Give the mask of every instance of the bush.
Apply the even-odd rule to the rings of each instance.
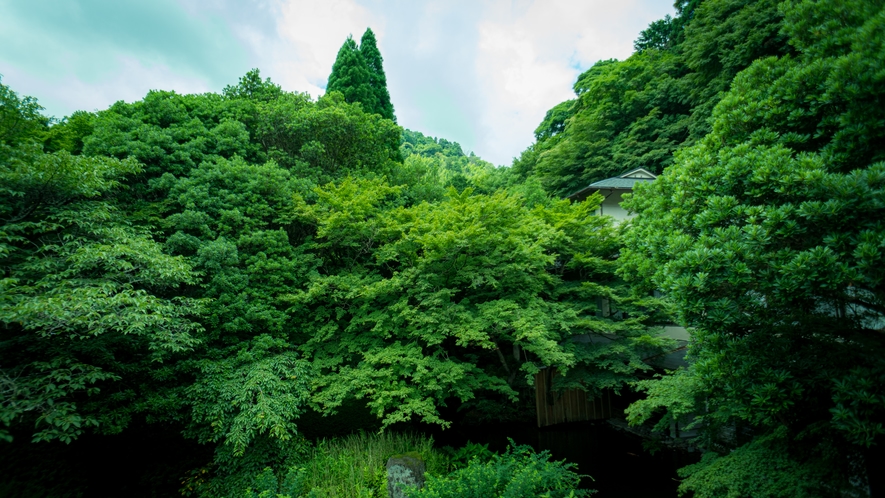
[[[511,439],[511,446],[504,454],[491,456],[490,460],[484,462],[478,458],[473,458],[466,467],[455,471],[445,477],[436,477],[429,471],[424,489],[414,491],[410,496],[417,498],[513,498],[544,497],[548,498],[589,496],[594,491],[577,489],[582,475],[572,471],[575,465],[563,462],[551,461],[549,452],[535,453],[528,445],[516,446]]]
[[[255,476],[252,485],[243,496],[250,498],[294,498],[303,496],[313,498],[358,498],[387,497],[386,462],[390,456],[410,452],[417,452],[424,458],[428,475],[444,475],[447,469],[448,458],[433,448],[433,440],[429,437],[407,434],[372,434],[360,433],[345,437],[319,441],[309,453],[303,464],[292,466],[282,472],[276,473],[270,468]]]
[[[451,471],[467,467],[471,461],[476,460],[483,462],[488,461],[496,454],[488,449],[488,444],[479,444],[468,441],[464,447],[456,449],[450,446],[445,446],[440,450],[447,456],[447,469]]]

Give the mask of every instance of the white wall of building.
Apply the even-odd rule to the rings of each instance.
[[[622,190],[600,190],[600,192],[605,198],[597,212],[599,214],[613,217],[617,221],[622,221],[628,219],[628,211],[619,205],[623,201],[622,194],[626,192]]]

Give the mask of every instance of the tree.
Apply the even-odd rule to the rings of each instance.
[[[634,42],[634,49],[638,52],[649,49],[669,49],[673,42],[674,26],[674,20],[667,14],[663,19],[652,22],[647,29],[643,30],[638,38]]]
[[[327,94],[337,91],[341,93],[347,103],[360,103],[368,114],[380,114],[383,118],[395,121],[394,109],[388,92],[386,78],[383,68],[383,60],[377,45],[375,36],[372,29],[368,28],[362,37],[360,46],[349,36],[339,51],[327,84]]]
[[[373,80],[374,76],[355,41],[349,35],[338,53],[330,74],[326,90],[327,94],[336,91],[341,93],[347,103],[361,103],[366,112],[377,113],[380,109],[380,103],[373,87]]]
[[[613,275],[618,242],[608,219],[589,215],[599,198],[580,204],[551,200],[528,206],[524,195],[502,191],[487,196],[450,188],[444,201],[401,207],[400,188],[375,180],[347,179],[315,190],[317,200],[298,209],[307,248],[322,262],[308,285],[287,297],[300,325],[294,341],[315,367],[315,402],[325,410],[334,410],[345,398],[365,398],[374,413],[387,425],[413,418],[448,426],[438,410],[455,400],[479,411],[493,409],[500,416],[501,404],[514,399],[541,366],[555,365],[565,374],[562,387],[581,387],[595,395],[605,388],[619,389],[645,367],[641,355],[661,344],[648,333],[654,304],[630,298]],[[597,316],[596,299],[610,298],[626,317]],[[605,344],[572,342],[571,337],[588,333],[604,334],[613,340]]]
[[[27,96],[22,97],[0,81],[0,161],[8,160],[18,150],[18,145],[36,143],[49,125],[51,121],[40,113],[43,109],[35,98]]]
[[[66,151],[44,154],[34,139],[0,127],[0,137],[16,137],[17,145],[0,138],[0,149],[13,151],[0,164],[0,320],[0,438],[10,439],[10,432],[21,431],[38,441],[61,440],[69,443],[90,427],[105,433],[120,433],[139,409],[137,401],[163,386],[161,368],[182,352],[189,351],[199,342],[202,329],[195,319],[204,303],[176,296],[175,289],[196,282],[191,266],[183,258],[167,255],[147,232],[129,226],[111,201],[126,176],[140,172],[136,161],[75,156]],[[25,98],[20,118],[5,120],[0,126],[19,124],[30,117],[35,101]],[[16,97],[5,86],[2,93]]]
[[[377,102],[377,108],[373,110],[387,119],[396,120],[393,107],[387,87],[387,82],[385,73],[383,67],[383,59],[377,45],[374,32],[368,27],[361,38],[359,50],[370,71],[371,76],[370,78],[371,86]]]
[[[669,49],[685,40],[685,29],[694,16],[695,11],[703,0],[677,0],[674,4],[676,11],[676,16],[672,18],[667,14],[663,19],[650,23],[647,29],[643,30],[634,42],[634,48],[638,53],[648,49]]]
[[[601,61],[580,75],[574,87],[577,98],[572,104],[563,103],[551,110],[537,131],[536,141],[513,165],[521,175],[530,174],[538,178],[549,192],[565,197],[591,183],[636,167],[659,173],[672,164],[674,151],[689,146],[710,133],[709,116],[736,73],[760,57],[787,53],[790,49],[780,31],[782,16],[775,0],[692,0],[677,3],[678,17],[654,22],[637,42],[638,51],[625,61]]]
[[[797,54],[759,59],[737,76],[713,113],[712,133],[693,147],[677,152],[676,161],[655,183],[639,187],[629,207],[639,213],[624,252],[623,273],[669,294],[683,322],[695,328],[690,369],[662,380],[662,389],[646,383],[650,398],[630,408],[634,421],[646,420],[657,406],[698,414],[710,455],[687,471],[682,490],[693,490],[696,496],[719,496],[726,481],[735,490],[763,489],[763,478],[752,473],[728,475],[754,457],[782,463],[770,466],[765,478],[801,485],[804,476],[817,476],[817,495],[834,496],[875,476],[885,434],[885,392],[883,388],[885,341],[881,329],[885,314],[885,261],[882,193],[885,189],[885,133],[883,126],[883,31],[885,19],[882,2],[791,1],[783,4],[784,32]],[[719,428],[738,425],[751,428],[751,440],[721,438]],[[797,487],[784,495],[799,496],[804,488]]]
[[[400,148],[402,155],[405,157],[412,154],[416,154],[425,157],[434,157],[438,154],[444,155],[442,156],[455,158],[466,157],[460,145],[456,142],[450,142],[443,138],[438,139],[434,137],[425,136],[420,132],[404,129],[402,138],[403,142]]]
[[[305,95],[288,95],[275,101],[259,106],[253,135],[255,142],[260,143],[268,158],[274,160],[281,166],[318,185],[349,175],[387,175],[402,162],[398,148],[401,138],[401,130],[394,122],[364,110],[361,105],[352,105],[345,102],[341,93],[332,90],[315,102],[310,102]]]
[[[255,68],[250,71],[239,80],[238,84],[233,86],[229,85],[224,88],[223,95],[230,98],[245,98],[256,101],[268,101],[280,97],[283,93],[280,86],[273,83],[268,77],[262,82],[259,69]]]

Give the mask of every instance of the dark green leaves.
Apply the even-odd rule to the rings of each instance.
[[[35,425],[35,440],[59,439],[69,442],[90,425],[103,430],[116,433],[126,425],[131,406],[119,407],[118,396],[131,397],[131,392],[114,384],[125,376],[147,375],[153,363],[195,347],[201,328],[193,319],[202,310],[202,301],[168,296],[171,290],[196,282],[190,265],[181,258],[170,256],[147,234],[126,224],[107,198],[115,194],[125,176],[141,169],[134,161],[75,156],[65,151],[47,155],[34,149],[0,165],[0,205],[0,263],[3,269],[0,305],[0,372],[8,398],[4,397],[0,417],[6,427],[26,421]]]
[[[266,335],[256,337],[249,345],[237,351],[233,351],[224,359],[205,360],[199,363],[200,374],[195,384],[188,389],[188,396],[193,404],[193,420],[198,426],[197,435],[202,442],[222,441],[232,447],[235,455],[241,456],[257,436],[264,435],[283,441],[291,439],[296,433],[295,419],[307,406],[309,380],[309,366],[292,352],[289,344]]]
[[[833,483],[832,494],[862,473],[849,469],[846,456],[881,442],[882,394],[873,385],[882,374],[881,356],[885,350],[881,329],[885,314],[883,194],[882,106],[883,86],[877,83],[883,21],[881,2],[846,9],[838,2],[794,2],[782,3],[784,29],[798,55],[762,58],[737,75],[713,113],[712,133],[694,146],[677,152],[675,162],[652,184],[639,187],[629,207],[640,213],[627,237],[622,273],[668,294],[686,324],[696,327],[691,353],[696,359],[689,372],[666,380],[656,387],[645,385],[652,397],[632,408],[635,418],[646,419],[652,406],[672,406],[674,413],[696,412],[714,440],[720,427],[747,423],[757,432],[756,440],[721,458],[710,456],[689,471],[692,475],[683,487],[701,496],[721,496],[723,488],[734,494],[778,493],[753,489],[764,484],[736,470],[754,458],[782,469],[771,476],[793,495],[809,492],[797,483],[811,477]],[[821,467],[841,475],[822,478]],[[701,51],[687,50],[695,64]],[[739,446],[745,442],[734,439],[724,444]]]
[[[386,75],[383,69],[383,60],[380,51],[379,51],[374,33],[371,28],[367,28],[361,38],[359,51],[370,72],[370,79],[371,87],[377,103],[377,107],[373,109],[367,109],[367,111],[379,114],[384,118],[396,121],[393,107],[387,87]]]
[[[378,50],[375,35],[368,27],[363,35],[359,47],[351,37],[347,38],[338,53],[330,75],[326,89],[327,93],[340,92],[347,103],[361,103],[364,111],[370,114],[380,114],[383,118],[395,121],[394,111],[387,88],[382,56]]]

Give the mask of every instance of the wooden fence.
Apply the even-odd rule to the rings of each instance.
[[[560,392],[555,392],[551,389],[552,381],[556,374],[555,368],[544,368],[535,376],[536,408],[538,428],[560,423],[604,419],[622,415],[624,407],[622,401],[608,391],[604,391],[600,397],[588,399],[587,393],[579,389],[571,389]]]

